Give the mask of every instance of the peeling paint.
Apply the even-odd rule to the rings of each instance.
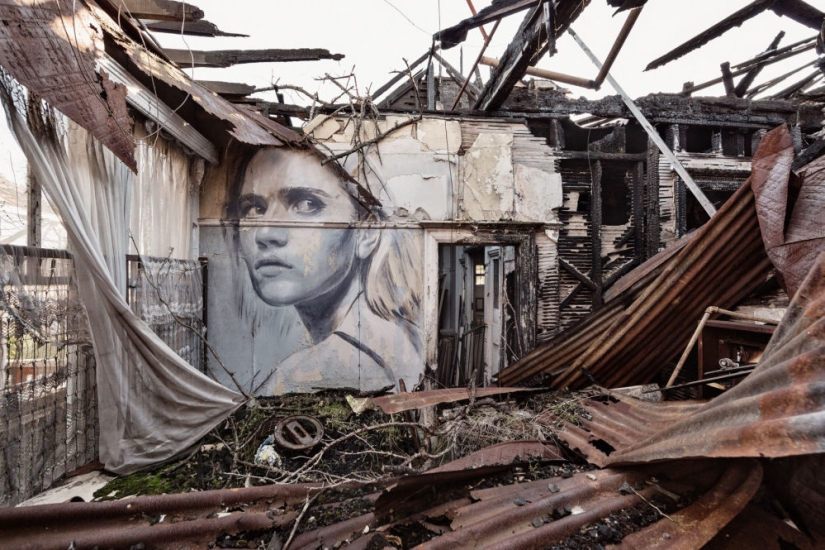
[[[489,220],[494,221],[511,219],[514,211],[515,194],[512,155],[513,134],[501,134],[481,133],[464,156],[463,173],[464,195],[463,194],[464,213],[467,218],[475,220]]]

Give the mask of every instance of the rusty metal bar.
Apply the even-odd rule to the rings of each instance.
[[[487,48],[499,25],[501,20],[499,18],[495,23],[490,33],[488,38],[484,43],[477,58],[468,74],[471,75],[477,68]],[[470,78],[468,77],[462,85],[450,110],[454,111],[469,82]]]
[[[630,33],[642,11],[643,7],[639,7],[631,10],[622,28],[605,60],[603,65],[594,81],[597,90],[604,81]]]
[[[477,16],[477,11],[473,4],[472,0],[466,0],[469,8],[473,16]],[[481,33],[484,40],[487,41],[489,38],[483,26],[484,25],[479,25],[479,29]]]

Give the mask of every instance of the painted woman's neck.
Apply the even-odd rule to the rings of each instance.
[[[331,291],[312,300],[296,305],[295,307],[305,326],[314,344],[320,343],[334,332],[355,305],[361,291],[359,278],[356,276],[357,270],[353,271],[344,282]]]

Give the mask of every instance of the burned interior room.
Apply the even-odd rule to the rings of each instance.
[[[0,97],[4,111],[0,166],[0,548],[261,548],[554,548],[812,549],[825,547],[825,428],[825,308],[825,6],[814,0],[759,0],[685,6],[666,0],[516,0],[356,3],[361,8],[318,0],[299,6],[195,5],[171,0],[1,0]]]

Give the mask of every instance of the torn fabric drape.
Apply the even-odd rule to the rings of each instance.
[[[123,474],[169,458],[193,445],[243,402],[241,395],[204,376],[179,357],[134,314],[126,303],[122,291],[125,287],[125,263],[129,222],[129,193],[133,176],[121,161],[83,130],[77,128],[69,130],[65,148],[57,144],[57,139],[47,134],[34,136],[5,87],[0,93],[13,132],[26,155],[32,170],[64,222],[74,254],[81,298],[87,309],[95,348],[100,422],[100,459],[108,470]]]

